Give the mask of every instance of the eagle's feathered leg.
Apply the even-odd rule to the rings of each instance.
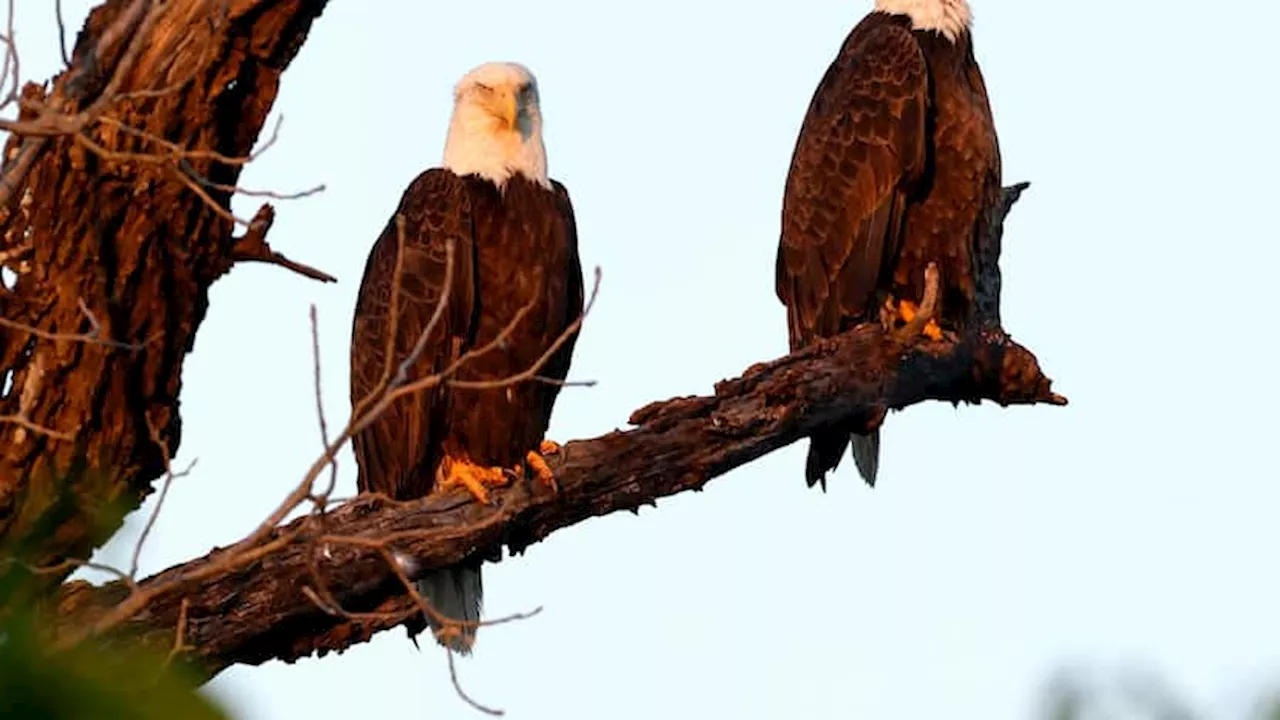
[[[526,457],[527,464],[532,471],[535,478],[550,487],[553,492],[560,492],[553,472],[548,465],[545,458],[559,453],[561,449],[560,445],[554,441],[543,439],[538,450],[529,452]]]
[[[446,456],[441,464],[438,485],[439,490],[447,490],[460,485],[473,494],[480,503],[489,504],[490,498],[487,487],[502,487],[510,482],[506,471],[500,467],[487,467],[476,464],[466,459]]]

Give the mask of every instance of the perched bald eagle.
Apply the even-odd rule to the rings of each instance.
[[[799,134],[785,188],[780,239],[776,263],[776,293],[787,308],[790,343],[794,350],[876,318],[883,306],[909,322],[917,310],[912,300],[923,297],[925,267],[935,261],[940,273],[940,326],[932,320],[924,332],[937,339],[943,328],[959,331],[968,319],[975,296],[975,250],[985,208],[998,201],[1001,185],[1001,158],[983,77],[974,56],[968,3],[964,0],[876,0],[875,9],[853,28],[815,91]],[[855,418],[811,436],[805,474],[810,488],[836,468],[847,445],[865,482],[874,486],[879,460],[879,429],[860,434],[883,418]]]
[[[389,220],[370,252],[355,308],[351,352],[350,392],[353,408],[377,388],[387,366],[386,347],[394,313],[393,369],[409,354],[442,302],[446,304],[409,376],[414,379],[445,371],[467,352],[493,346],[463,363],[452,377],[460,381],[498,381],[528,370],[568,331],[583,311],[583,286],[572,203],[564,186],[548,177],[537,82],[525,67],[511,63],[488,63],[469,71],[455,86],[453,112],[444,149],[443,167],[424,171],[406,188],[396,213],[404,217],[404,243],[398,307],[390,308],[399,241],[395,215]],[[353,439],[359,489],[406,501],[461,485],[487,503],[487,489],[530,474],[552,482],[543,454],[557,449],[543,438],[576,341],[576,329],[538,372],[539,379],[484,390],[443,385],[398,401]],[[420,593],[445,617],[470,623],[479,621],[482,598],[480,559],[437,572],[417,582]],[[441,632],[441,623],[427,619],[440,643],[466,654],[474,643],[475,625],[464,626],[461,632]],[[453,273],[446,279],[448,242],[454,245]]]

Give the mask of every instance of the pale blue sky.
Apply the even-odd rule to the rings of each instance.
[[[1067,409],[924,406],[891,416],[885,430],[880,487],[869,491],[846,462],[824,494],[804,488],[801,443],[652,509],[588,521],[484,572],[489,616],[545,607],[530,621],[481,630],[476,655],[459,664],[463,684],[478,699],[518,718],[1027,718],[1044,677],[1061,663],[1152,664],[1203,708],[1238,718],[1239,698],[1280,677],[1280,579],[1275,570],[1280,492],[1274,461],[1275,272],[1280,238],[1269,203],[1277,185],[1274,33],[1280,10],[1273,2],[1210,3],[975,0],[976,40],[1001,138],[1006,181],[1033,181],[1006,232],[1004,318],[1073,402]],[[814,87],[848,30],[870,8],[870,0],[821,0],[753,6],[726,2],[403,3],[333,0],[285,79],[275,112],[286,115],[281,142],[244,174],[244,185],[286,191],[325,182],[326,194],[280,205],[272,245],[341,279],[325,287],[272,267],[242,266],[218,283],[184,375],[182,463],[199,457],[198,471],[175,486],[143,561],[147,573],[235,540],[263,519],[320,450],[311,386],[308,304],[320,307],[325,406],[333,423],[345,415],[350,313],[368,249],[413,175],[438,163],[456,77],[482,60],[521,60],[536,72],[542,91],[551,174],[568,185],[576,205],[584,264],[604,268],[602,296],[580,339],[571,376],[600,383],[563,392],[550,431],[560,441],[620,428],[633,408],[652,400],[709,390],[713,382],[786,351],[784,313],[772,290],[781,190],[798,126]],[[451,691],[442,652],[417,652],[398,630],[334,658],[229,670],[209,687],[241,720],[371,717],[477,718]],[[19,3],[25,73],[42,78],[54,69],[51,8],[40,0]],[[122,559],[140,527],[137,514],[103,557]],[[340,485],[354,493],[354,467],[344,452]],[[67,3],[77,29],[89,1]]]

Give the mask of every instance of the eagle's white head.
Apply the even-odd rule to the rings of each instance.
[[[490,180],[500,187],[517,172],[549,189],[546,154],[542,134],[542,120],[536,79],[528,69],[520,64],[495,62],[481,65],[471,70],[458,81],[454,90],[454,107],[445,145],[443,165],[458,175],[476,174]]]
[[[876,0],[876,10],[887,13],[907,15],[911,18],[914,29],[925,31],[936,31],[953,42],[971,26],[971,13],[967,0]]]

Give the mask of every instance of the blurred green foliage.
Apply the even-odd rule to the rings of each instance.
[[[196,681],[177,668],[165,666],[165,658],[137,650],[99,647],[91,643],[63,652],[53,653],[37,634],[33,613],[21,610],[0,621],[0,718],[12,720],[224,720],[228,717],[209,700],[196,692]]]
[[[35,539],[42,532],[52,532],[67,515],[68,503],[51,502],[18,542],[12,542],[0,552],[0,720],[225,720],[228,716],[196,690],[201,679],[177,664],[167,664],[167,653],[150,652],[116,643],[110,646],[89,642],[69,650],[54,652],[41,629],[36,603],[46,590],[51,577],[30,570],[42,548]],[[106,524],[118,523],[115,509],[105,517]]]

